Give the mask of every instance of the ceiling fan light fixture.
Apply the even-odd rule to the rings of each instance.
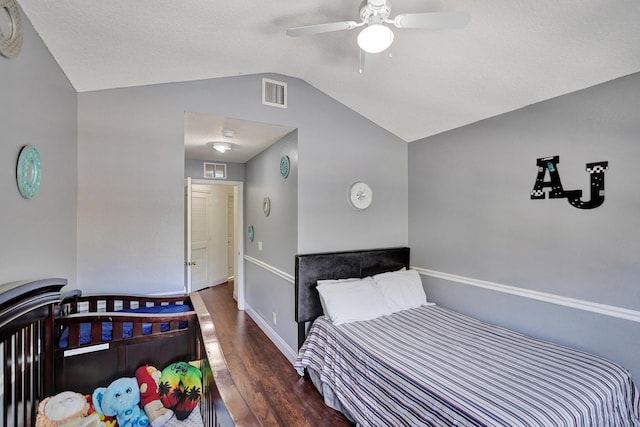
[[[231,150],[231,146],[229,143],[219,142],[221,143],[216,143],[212,144],[212,148],[217,151],[223,154],[228,151]]]
[[[390,47],[394,39],[394,35],[392,31],[388,26],[380,24],[373,24],[364,28],[359,34],[357,38],[357,43],[361,49],[368,53],[380,53]]]

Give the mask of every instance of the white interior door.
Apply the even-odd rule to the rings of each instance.
[[[211,285],[210,278],[210,264],[211,258],[210,254],[211,216],[212,197],[210,192],[197,186],[192,186],[191,195],[191,285],[192,291],[196,291],[207,287]]]

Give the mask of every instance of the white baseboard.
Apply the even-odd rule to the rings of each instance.
[[[266,322],[253,308],[246,304],[245,311],[251,317],[265,334],[288,360],[293,364],[297,356],[297,352],[290,347],[277,333],[268,322]]]

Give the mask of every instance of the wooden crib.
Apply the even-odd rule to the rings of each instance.
[[[112,380],[125,375],[132,376],[138,366],[145,364],[162,367],[179,360],[200,360],[203,377],[203,386],[200,410],[204,426],[256,426],[260,423],[235,388],[215,336],[215,328],[198,294],[187,296],[157,298],[128,296],[97,296],[83,297],[77,292],[62,297],[61,291],[67,282],[63,279],[47,279],[0,285],[0,357],[2,364],[0,371],[0,391],[3,403],[0,409],[0,426],[34,426],[38,404],[45,397],[69,390],[89,395],[97,386],[107,386]],[[118,310],[174,303],[187,304],[194,309],[172,314],[140,314]],[[81,342],[80,325],[89,323],[89,342]],[[111,325],[111,340],[103,340],[104,324]],[[58,343],[65,329],[68,335],[66,346],[62,349]],[[127,324],[131,337],[122,337]]]
[[[54,319],[54,393],[70,390],[90,395],[98,384],[107,385],[119,377],[132,376],[137,367],[147,364],[161,368],[174,362],[200,360],[200,345],[197,330],[197,321],[188,296],[156,297],[120,295],[104,295],[82,296],[78,291],[65,296],[57,307]],[[166,313],[153,312],[167,307]],[[181,310],[167,310],[173,308]]]
[[[0,391],[3,403],[0,409],[0,426],[31,426],[35,424],[35,417],[39,400],[53,392],[53,346],[52,339],[54,306],[59,301],[60,291],[67,281],[63,279],[49,279],[30,282],[17,282],[0,285],[0,359],[2,363],[0,370]]]

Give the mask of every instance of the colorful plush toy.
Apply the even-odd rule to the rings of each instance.
[[[202,387],[202,375],[199,369],[186,362],[176,362],[163,369],[159,385],[159,395],[164,406],[173,410],[178,420],[183,420],[187,418],[198,403],[200,399]]]
[[[139,387],[141,399],[141,403],[152,427],[163,427],[174,415],[173,411],[163,406],[158,391],[158,384],[162,373],[152,366],[146,365],[140,367],[136,370],[135,374]]]
[[[115,417],[111,416],[107,416],[103,414],[99,414],[95,409],[92,402],[92,395],[88,394],[90,395],[85,395],[85,399],[89,405],[89,409],[88,414],[89,417],[96,417],[99,421],[98,427],[116,427],[117,423]]]
[[[92,396],[92,401],[94,408],[98,414],[103,414],[107,416],[115,416],[119,427],[141,427],[149,425],[149,419],[140,408],[139,404],[140,400],[140,394],[136,378],[119,378],[111,383],[107,388],[104,387],[96,388]]]
[[[36,427],[104,427],[105,425],[97,415],[89,415],[89,405],[83,395],[74,392],[66,391],[53,396],[45,398],[39,405],[35,423]]]

